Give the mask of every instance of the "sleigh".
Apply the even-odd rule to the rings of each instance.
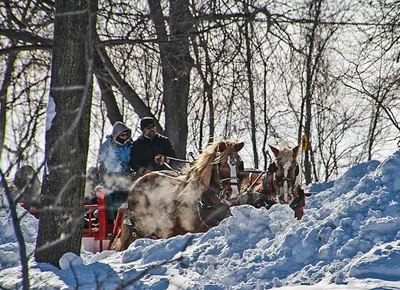
[[[83,246],[86,250],[93,252],[101,252],[105,249],[109,249],[111,243],[114,237],[118,236],[122,219],[124,214],[122,209],[117,212],[115,220],[111,223],[108,215],[106,194],[103,187],[97,187],[96,190],[98,197],[98,204],[93,204],[85,205],[85,209],[87,212],[87,227],[86,225],[82,236]],[[26,210],[37,218],[40,216],[40,209],[38,205],[19,203]],[[97,210],[97,217],[95,220],[94,215]]]
[[[85,205],[85,210],[87,210],[87,217],[88,222],[87,227],[84,228],[84,232],[82,236],[84,247],[93,252],[98,251],[102,252],[104,248],[108,248],[109,240],[111,235],[113,231],[113,224],[109,223],[107,213],[106,197],[104,191],[100,189],[97,190],[98,196],[98,203],[96,204]],[[97,210],[97,219],[94,218],[95,213]],[[94,245],[98,242],[98,246]]]

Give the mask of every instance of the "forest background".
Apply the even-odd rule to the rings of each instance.
[[[104,1],[90,1],[92,20],[89,29],[93,49],[90,59],[94,76],[92,102],[90,112],[90,141],[88,166],[95,166],[99,146],[115,121],[124,121],[139,135],[138,119],[151,114],[159,121],[159,131],[168,135],[181,158],[186,158],[186,151],[198,152],[212,139],[246,140],[246,166],[263,169],[267,160],[267,144],[276,144],[285,139],[295,146],[305,134],[310,142],[303,160],[306,183],[329,180],[341,173],[343,169],[362,161],[386,156],[384,150],[396,148],[395,141],[399,136],[399,25],[400,8],[395,1],[291,1],[287,3],[273,1]],[[11,174],[15,168],[27,163],[37,168],[44,162],[44,140],[46,124],[46,112],[49,96],[55,12],[55,1],[5,1],[0,6],[1,107],[0,122],[0,145],[3,172]]]

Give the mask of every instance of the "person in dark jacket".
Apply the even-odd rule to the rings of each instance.
[[[155,157],[160,154],[162,159],[164,157],[171,157],[176,158],[176,154],[171,143],[168,138],[156,132],[155,120],[151,117],[146,117],[141,120],[140,125],[142,132],[142,134],[133,142],[131,150],[130,167],[136,172],[138,176],[143,175],[147,171],[156,171],[166,169],[170,169],[162,162],[156,162]],[[169,162],[167,158],[166,158],[162,161]]]

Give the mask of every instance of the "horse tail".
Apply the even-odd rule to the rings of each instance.
[[[129,220],[129,215],[130,214],[126,213],[125,219],[122,219],[121,222],[119,237],[116,237],[113,243],[110,248],[112,250],[121,251],[126,250],[129,246],[135,239],[133,236],[132,227],[128,225],[124,222],[126,218],[127,219]]]

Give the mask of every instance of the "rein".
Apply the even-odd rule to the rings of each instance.
[[[168,169],[177,173],[181,175],[183,174],[178,170],[171,167],[168,163],[164,163],[164,164]]]
[[[166,156],[165,157],[165,158],[168,162],[168,160],[177,161],[179,162],[191,164],[193,162],[191,161],[182,159]]]
[[[253,193],[253,189],[256,184],[260,178],[261,178],[264,173],[265,175],[265,171],[253,170],[245,170],[242,172],[256,173],[260,174],[258,176],[252,184],[246,189],[245,193],[249,193],[251,190]]]
[[[166,166],[168,169],[177,173],[180,175],[182,175],[180,171],[177,169],[172,168],[168,163],[167,161],[171,160],[174,161],[178,161],[178,162],[191,164],[193,162],[191,162],[187,160],[180,159],[172,157],[166,156],[159,154],[157,155],[156,155],[154,159],[156,163],[157,164]]]

